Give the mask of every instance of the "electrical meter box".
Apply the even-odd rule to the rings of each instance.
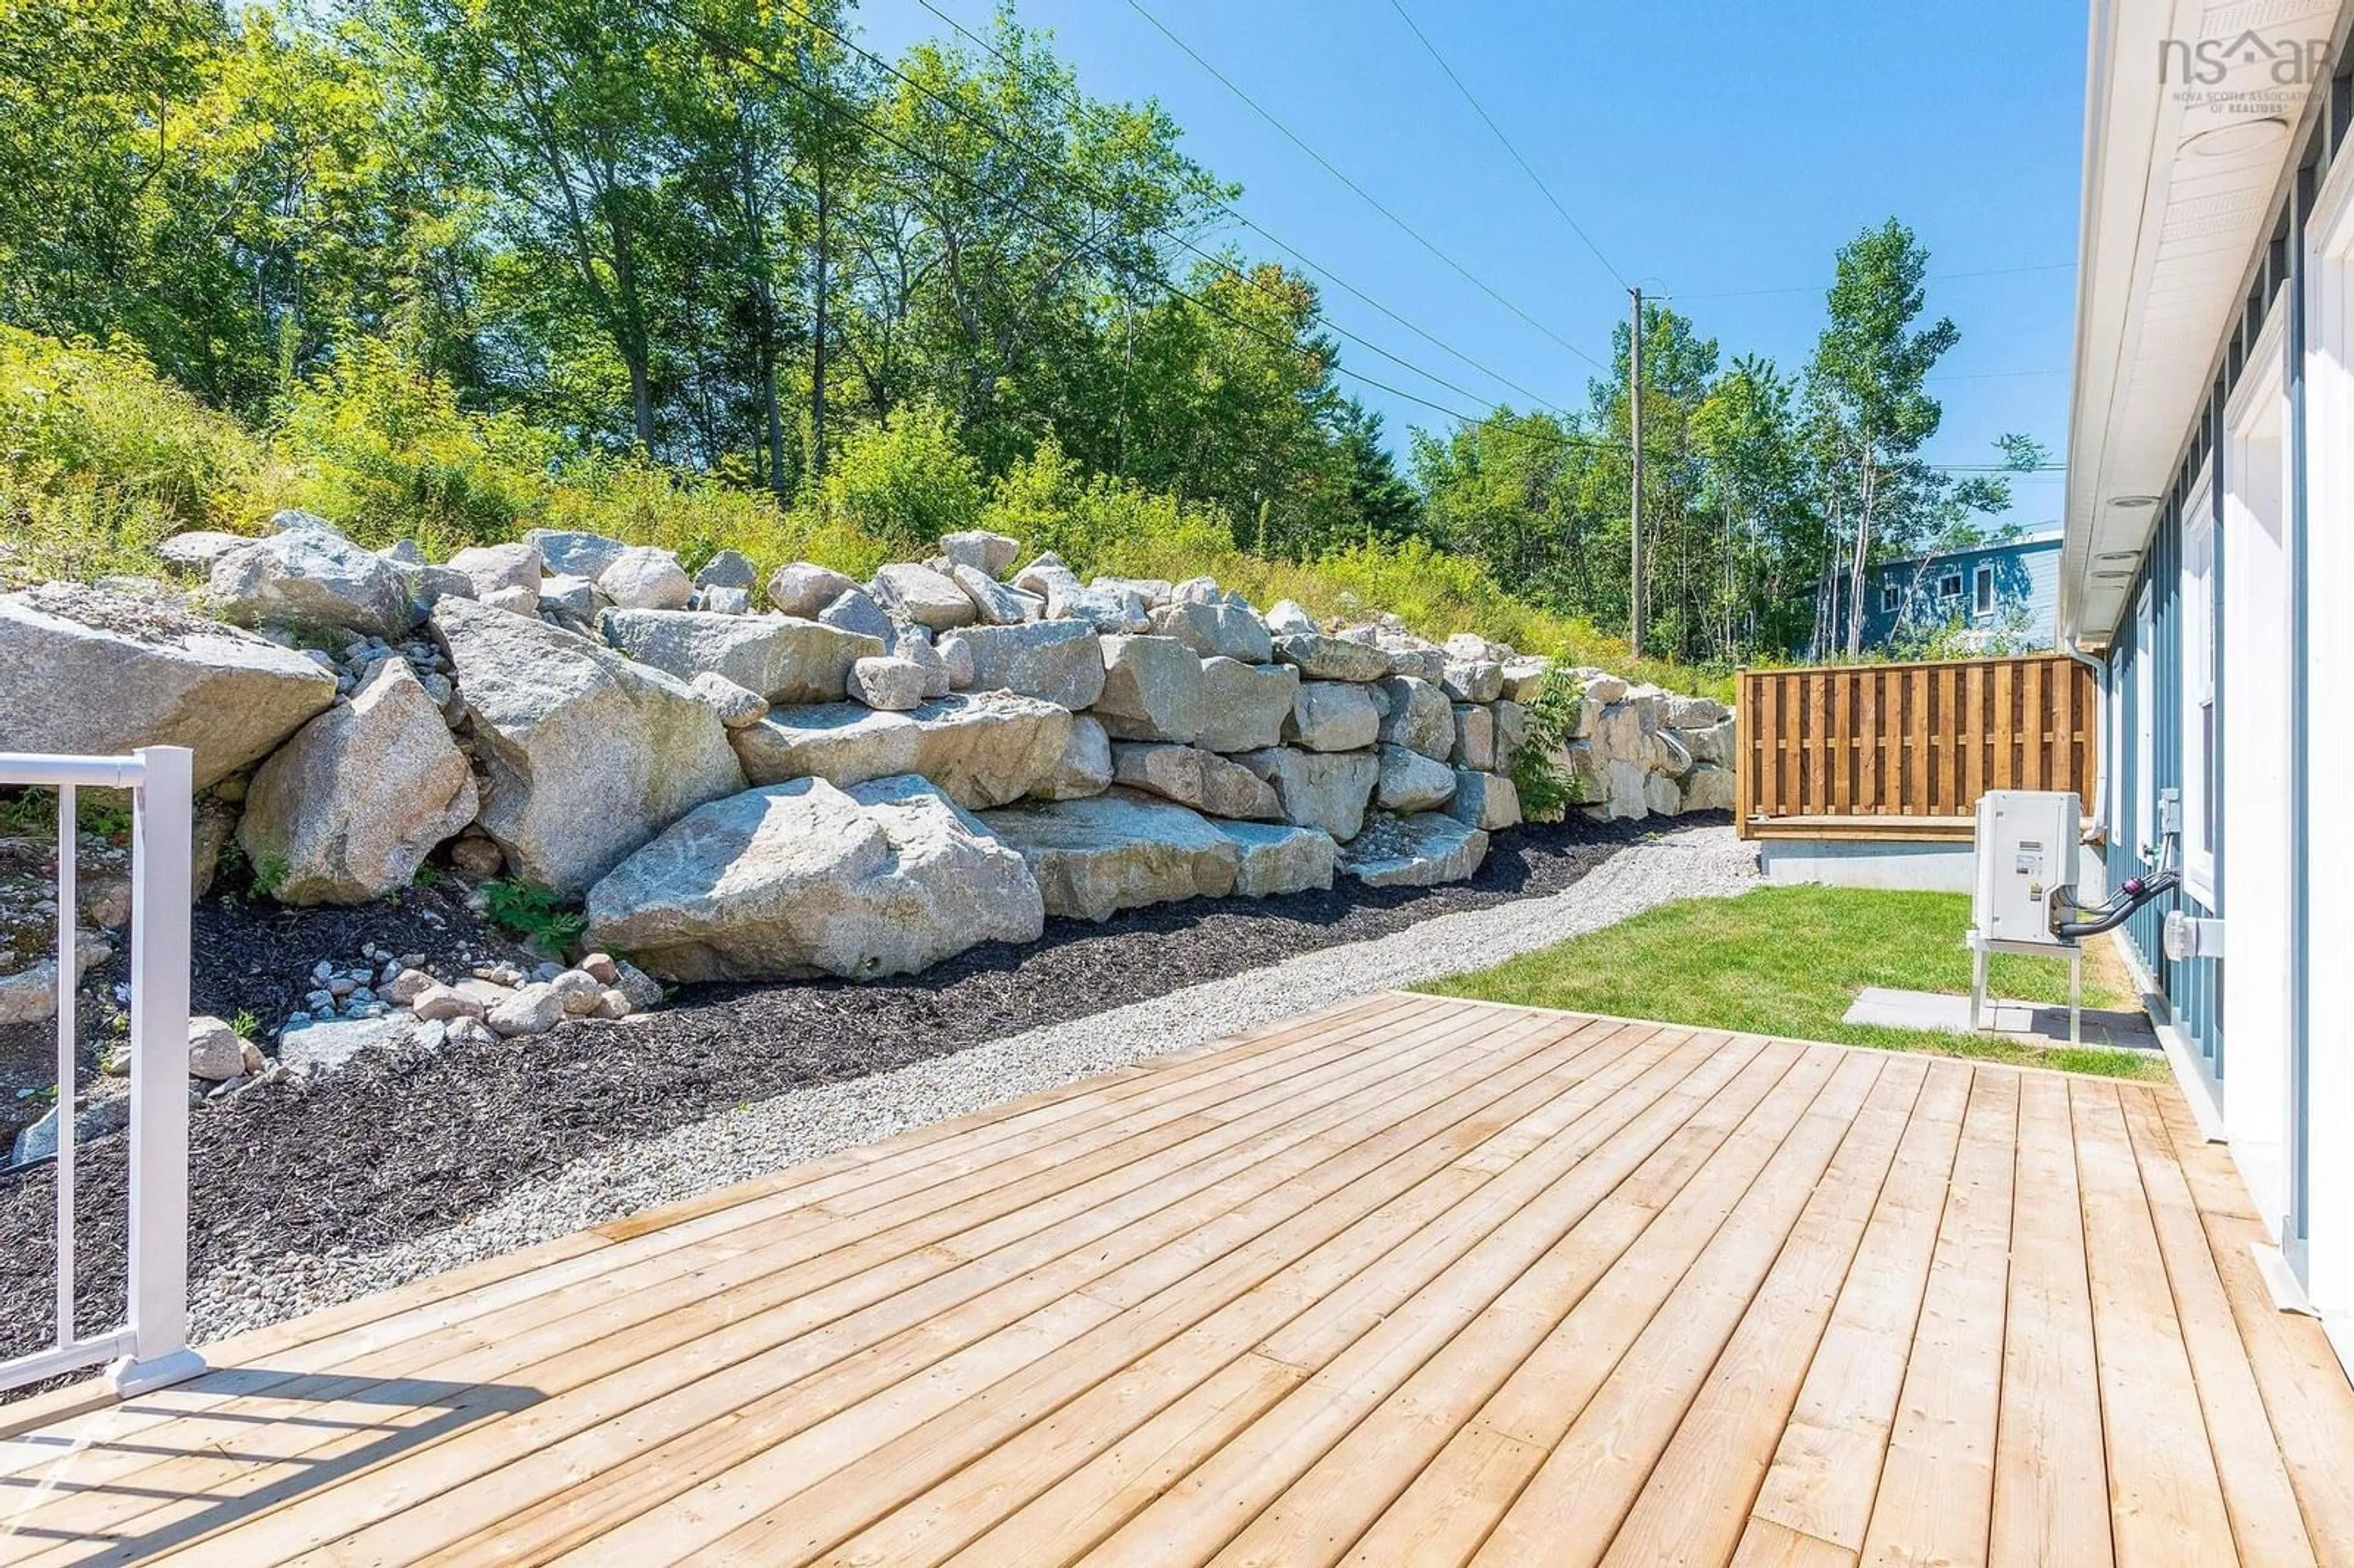
[[[2054,934],[2052,901],[2056,891],[2073,888],[2077,883],[2082,808],[2074,792],[1996,790],[1980,796],[1976,817],[1974,922],[1980,935],[1993,941],[2045,944],[2060,949],[2073,946]]]

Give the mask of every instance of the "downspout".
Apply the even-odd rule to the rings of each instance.
[[[2091,670],[2095,679],[2094,738],[2092,815],[2094,828],[2105,843],[2108,832],[2107,808],[2109,796],[2107,769],[2113,763],[2106,742],[2111,698],[2108,687],[2108,663],[2083,652],[2073,632],[2061,640],[2060,651],[2071,660]]]

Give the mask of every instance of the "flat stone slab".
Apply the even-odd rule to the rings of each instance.
[[[1207,820],[1187,808],[1121,789],[1090,799],[1029,804],[981,813],[988,831],[1023,857],[1038,885],[1047,915],[1100,921],[1119,910],[1197,897],[1221,897],[1234,891],[1239,854],[1235,842]]]
[[[1221,821],[1212,824],[1236,847],[1239,856],[1234,891],[1239,896],[1262,898],[1310,890],[1329,890],[1334,882],[1338,845],[1320,829],[1285,824]]]
[[[1403,817],[1384,815],[1374,817],[1359,835],[1340,848],[1340,870],[1370,886],[1427,886],[1465,880],[1478,873],[1489,848],[1488,833],[1447,815],[1426,812]]]
[[[2064,1005],[1989,998],[1984,1012],[1984,1029],[1973,1031],[1969,1020],[1969,997],[1963,995],[1865,986],[1841,1020],[1846,1023],[1914,1030],[1928,1030],[1966,1035],[1976,1033],[2007,1037],[2021,1044],[2064,1047],[2070,1044],[2068,1012]],[[2146,1014],[2131,1010],[2084,1009],[2081,1015],[2083,1044],[2157,1054],[2162,1049]]]
[[[917,774],[938,784],[959,806],[972,810],[1004,805],[1055,779],[1075,718],[1058,705],[1006,692],[937,698],[907,712],[884,712],[852,704],[779,706],[757,724],[728,733],[752,784],[762,785],[813,776],[841,788],[897,774]]]

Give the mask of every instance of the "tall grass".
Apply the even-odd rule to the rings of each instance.
[[[1238,548],[1223,514],[1079,471],[1051,442],[986,488],[953,448],[942,420],[919,410],[851,435],[827,483],[793,503],[634,456],[587,452],[512,414],[474,412],[380,342],[351,344],[327,371],[289,390],[267,431],[253,431],[167,384],[134,351],[58,341],[0,326],[0,583],[156,571],[157,543],[190,527],[255,533],[273,511],[294,506],[316,512],[371,547],[413,538],[437,559],[463,546],[505,541],[532,527],[585,530],[671,548],[694,567],[721,549],[737,549],[763,568],[807,558],[864,579],[884,561],[922,553],[949,526],[981,524],[1059,553],[1080,573],[1178,578],[1207,574],[1263,605],[1288,597],[1321,618],[1358,619],[1386,611],[1433,638],[1461,630],[1681,689],[1730,694],[1727,677],[1628,656],[1624,643],[1517,598],[1477,565],[1422,544],[1357,545],[1304,563],[1261,557]]]

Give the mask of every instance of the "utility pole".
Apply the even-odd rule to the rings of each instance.
[[[1643,517],[1642,351],[1643,338],[1643,293],[1639,286],[1629,289],[1632,303],[1629,391],[1630,446],[1630,614],[1628,641],[1632,653],[1640,656],[1645,634]]]

